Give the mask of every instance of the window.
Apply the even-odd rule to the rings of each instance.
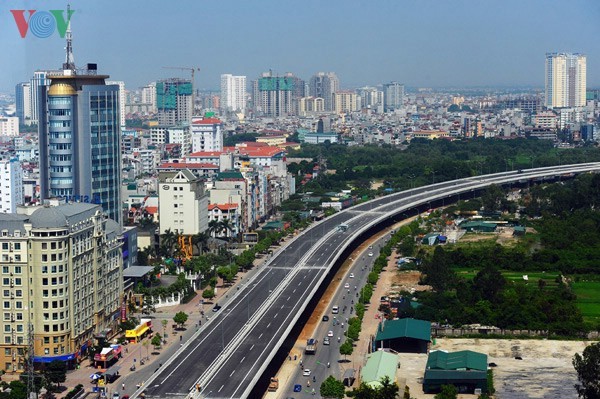
[[[5,336],[5,344],[10,344],[11,342],[11,337],[9,336]]]
[[[43,274],[48,273],[48,266],[42,266],[42,268],[41,269]]]
[[[9,324],[5,324],[7,325],[4,325],[4,332],[6,333],[10,333],[11,331],[11,326]]]
[[[15,278],[15,285],[19,285],[18,286],[22,285],[22,279],[20,278]]]
[[[47,254],[42,254],[42,262],[47,262],[48,258]]]
[[[21,250],[21,243],[15,243],[14,245],[14,249],[17,250]]]
[[[15,291],[15,296],[18,297],[22,297],[23,295],[23,294],[22,290],[19,289]]]
[[[45,250],[47,249],[47,243],[45,242],[43,242],[41,246],[42,249]]]
[[[3,296],[8,297],[10,296],[10,291],[8,290],[3,290]]]
[[[21,309],[23,308],[22,301],[15,301],[15,308],[17,309]]]
[[[3,285],[8,285],[6,286],[10,285],[10,279],[8,278],[3,278]]]
[[[51,254],[51,261],[55,262],[57,259],[57,255],[55,254]]]
[[[44,344],[49,344],[50,342],[50,338],[48,337],[44,337]]]
[[[10,313],[4,313],[3,319],[6,321],[8,321],[12,318],[11,317]]]
[[[7,266],[3,266],[2,269],[2,273],[7,274],[9,273],[9,267]]]
[[[21,256],[20,254],[16,254],[15,256],[15,260],[16,262],[20,262],[21,260]]]
[[[2,250],[8,250],[9,248],[9,244],[7,242],[3,242],[2,245]]]
[[[57,267],[56,265],[52,265],[51,268],[51,273],[56,273],[57,271]]]
[[[5,356],[11,356],[11,349],[9,348],[5,348],[4,353],[5,351]]]
[[[18,332],[22,332],[24,331],[23,326],[22,324],[19,324],[15,327],[17,327],[16,330]]]
[[[8,301],[4,301],[3,304],[3,308],[6,309],[10,309],[10,302]]]
[[[17,274],[21,274],[22,272],[22,267],[20,266],[15,266],[14,271]]]

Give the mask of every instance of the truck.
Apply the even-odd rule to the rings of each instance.
[[[313,338],[311,338],[307,340],[307,344],[305,350],[305,354],[313,354],[313,356],[316,352],[317,346],[317,340]]]
[[[271,377],[270,380],[269,387],[268,385],[268,390],[269,392],[273,392],[277,391],[279,385],[278,378],[274,377]]]

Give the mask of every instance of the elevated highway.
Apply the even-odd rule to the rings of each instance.
[[[325,281],[347,252],[369,233],[382,226],[407,217],[417,210],[461,196],[472,196],[491,184],[502,185],[547,180],[600,170],[600,163],[587,163],[491,174],[438,183],[389,195],[349,208],[313,225],[288,243],[223,303],[221,309],[187,342],[144,384],[143,390],[146,398],[245,398],[261,394],[251,393],[280,348],[289,348],[294,338],[288,336]],[[139,389],[132,397],[138,397],[143,389]],[[343,224],[347,229],[337,229]]]

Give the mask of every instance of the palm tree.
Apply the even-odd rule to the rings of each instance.
[[[192,241],[193,239],[193,244],[197,247],[198,251],[198,254],[201,255],[209,249],[208,246],[208,239],[211,237],[206,233],[202,232],[193,236]]]
[[[174,233],[169,229],[167,229],[160,237],[161,248],[162,248],[164,252],[167,257],[171,257],[173,251],[173,247],[177,241],[176,242],[177,238],[175,233]]]
[[[233,233],[233,225],[229,219],[227,218],[225,218],[220,222],[221,226],[221,231],[225,232],[226,237],[230,237],[230,234]]]
[[[220,222],[216,220],[213,220],[209,222],[209,224],[208,231],[211,236],[216,237],[220,232]]]

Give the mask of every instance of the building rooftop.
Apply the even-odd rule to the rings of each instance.
[[[378,341],[389,339],[402,338],[412,338],[427,341],[431,341],[431,323],[428,321],[419,320],[410,318],[402,318],[404,319],[392,320],[385,320],[379,324],[375,340]]]
[[[487,355],[469,350],[464,350],[455,352],[435,351],[430,352],[425,369],[446,370],[474,370],[487,371]]]
[[[366,364],[361,371],[361,381],[364,382],[374,388],[381,386],[380,382],[383,377],[388,376],[391,382],[394,382],[396,378],[396,371],[398,367],[399,358],[398,355],[382,351],[377,351],[370,354]]]

